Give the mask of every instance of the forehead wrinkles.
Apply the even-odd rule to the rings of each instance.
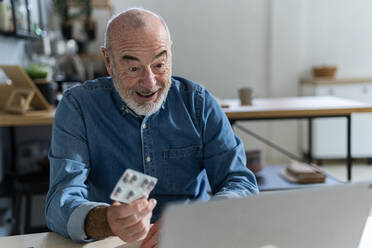
[[[120,57],[124,53],[135,56],[138,52],[140,54],[142,53],[146,53],[150,56],[154,56],[162,50],[167,50],[169,54],[169,44],[167,36],[163,34],[154,32],[131,32],[126,35],[122,35],[118,36],[112,42],[112,47],[113,51],[119,52]]]
[[[136,53],[141,53],[145,52],[150,54],[152,53],[156,53],[156,54],[161,51],[158,50],[167,50],[167,46],[166,42],[148,42],[144,43],[134,42],[119,42],[117,45],[118,51],[121,53],[129,53],[127,52]]]

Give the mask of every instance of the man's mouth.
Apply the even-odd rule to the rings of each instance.
[[[154,95],[157,91],[153,92],[146,92],[148,93],[140,92],[136,92],[137,94],[138,95],[142,97],[150,97]]]
[[[155,91],[137,91],[135,92],[138,97],[145,100],[155,100],[157,96],[157,94],[159,91],[159,89]]]

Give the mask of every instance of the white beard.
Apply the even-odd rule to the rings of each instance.
[[[121,91],[120,86],[116,81],[115,73],[113,73],[113,77],[112,78],[114,86],[119,95],[124,103],[133,111],[138,115],[143,116],[149,116],[153,114],[158,111],[161,107],[168,93],[170,86],[171,82],[167,85],[165,89],[163,89],[158,98],[155,102],[146,102],[142,104],[140,104],[133,100],[133,98],[129,95],[123,94],[124,91]]]
[[[137,115],[146,116],[152,115],[160,109],[166,97],[169,90],[169,85],[168,88],[163,90],[159,96],[159,98],[154,102],[146,102],[142,104],[140,104],[134,101],[131,97],[127,97],[125,98],[121,95],[122,100],[126,103],[129,108],[134,111]]]

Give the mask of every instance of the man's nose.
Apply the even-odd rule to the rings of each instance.
[[[147,67],[144,72],[143,81],[143,83],[146,87],[151,88],[155,87],[156,86],[156,82],[154,73],[152,72],[151,67]]]

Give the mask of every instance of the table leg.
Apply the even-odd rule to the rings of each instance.
[[[347,180],[350,181],[351,181],[352,175],[352,164],[351,147],[351,115],[347,115],[349,116],[346,116],[347,120],[347,156],[346,160],[347,166]]]
[[[313,162],[312,145],[312,134],[313,122],[313,118],[309,117],[308,120],[308,163],[312,163]]]
[[[6,176],[11,178],[14,184],[15,176],[16,176],[17,169],[16,164],[17,166],[17,157],[16,142],[15,127],[11,126],[10,128],[9,126],[10,142],[10,150],[11,148],[10,154],[11,158],[10,159],[10,165],[7,170],[6,175]],[[21,217],[17,214],[20,212],[19,209],[20,200],[17,193],[16,192],[12,192],[12,221],[13,225],[12,230],[12,235],[16,235],[19,234],[20,218]],[[13,186],[12,188],[14,189],[14,185]]]

